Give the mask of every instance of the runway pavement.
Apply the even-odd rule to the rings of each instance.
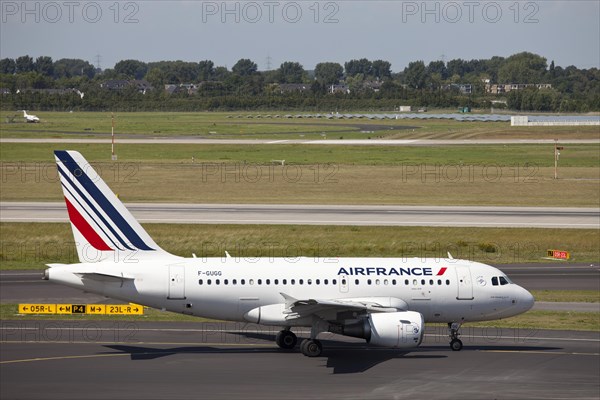
[[[298,144],[313,145],[342,145],[365,146],[435,146],[460,145],[536,144],[555,144],[554,140],[550,139],[453,139],[449,140],[437,139],[406,139],[388,140],[382,139],[378,140],[360,139],[322,139],[318,140],[298,139],[285,140],[269,139],[212,139],[201,137],[188,136],[172,137],[152,137],[141,134],[139,138],[117,138],[118,143],[123,144],[216,144],[249,145],[255,144],[264,145]],[[68,144],[107,144],[111,143],[110,137],[102,138],[83,138],[0,138],[0,143],[45,143]],[[600,139],[561,139],[560,144],[600,144]]]
[[[459,353],[449,350],[446,327],[428,327],[422,347],[409,351],[405,351],[367,347],[362,341],[326,334],[321,335],[325,349],[321,357],[305,358],[297,349],[291,352],[279,350],[272,341],[278,329],[242,323],[189,323],[2,321],[0,328],[2,350],[0,356],[0,394],[3,399],[23,398],[32,399],[182,399],[186,398],[229,399],[233,398],[256,399],[416,399],[452,399],[599,398],[600,338],[596,332],[518,330],[512,329],[464,329],[461,338],[466,346]],[[307,332],[301,331],[298,336],[305,337]]]
[[[14,271],[9,270],[0,272],[0,302],[5,303],[71,303],[75,304],[86,303],[110,303],[114,301],[98,295],[83,292],[83,291],[42,280],[42,271]],[[497,266],[517,284],[531,290],[600,290],[600,267],[586,264],[553,264],[501,265]],[[578,303],[542,303],[534,305],[534,309],[568,311],[599,311],[600,304]]]
[[[282,224],[327,225],[412,226],[459,226],[482,227],[523,227],[600,229],[600,208],[500,207],[464,206],[373,206],[310,205],[246,204],[200,204],[128,203],[127,207],[140,222],[172,223],[221,224]],[[66,207],[63,202],[1,202],[0,207],[0,222],[68,222]]]

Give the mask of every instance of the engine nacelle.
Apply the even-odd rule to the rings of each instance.
[[[403,312],[380,313],[372,313],[366,318],[356,323],[348,324],[341,327],[341,330],[334,330],[333,332],[348,336],[366,339],[368,343],[377,346],[395,348],[413,348],[419,346],[423,340],[424,330],[424,322],[422,314],[414,311],[401,311]]]

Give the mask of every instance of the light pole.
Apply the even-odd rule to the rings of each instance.
[[[114,113],[111,113],[111,157],[112,161],[116,161],[117,159],[117,157],[114,150],[115,141],[114,130]]]
[[[558,146],[558,139],[555,139],[554,148],[554,180],[558,179],[558,161],[560,154],[560,150],[564,150],[564,147],[560,146]]]

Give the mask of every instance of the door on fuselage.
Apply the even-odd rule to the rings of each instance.
[[[168,299],[185,299],[185,270],[183,265],[169,265],[169,280]]]
[[[471,274],[469,266],[457,265],[455,269],[457,277],[457,289],[458,287],[457,298],[459,300],[473,300],[473,290]]]

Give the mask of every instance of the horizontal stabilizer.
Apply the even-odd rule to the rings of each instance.
[[[126,280],[133,280],[136,278],[122,274],[113,274],[93,272],[74,272],[74,274],[84,279],[88,279],[103,282],[122,282]]]

